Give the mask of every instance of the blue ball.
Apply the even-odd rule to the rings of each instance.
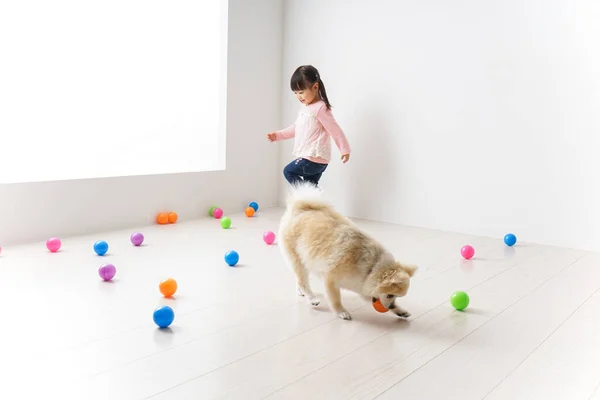
[[[258,211],[259,207],[258,203],[254,202],[250,202],[252,203],[249,203],[249,207],[253,208],[255,212]]]
[[[226,263],[230,266],[234,266],[238,263],[239,259],[239,255],[235,250],[234,252],[233,250],[226,253],[224,258]]]
[[[508,234],[504,236],[504,241],[507,246],[512,246],[516,243],[517,239],[515,235],[511,233]]]
[[[162,306],[155,309],[153,315],[153,319],[156,324],[161,328],[166,328],[170,326],[174,319],[174,312],[172,308],[168,306]]]
[[[94,243],[94,251],[100,256],[102,256],[106,254],[108,250],[109,247],[107,242],[105,241],[98,241]]]

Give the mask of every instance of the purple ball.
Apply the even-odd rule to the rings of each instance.
[[[114,265],[110,264],[105,264],[100,266],[98,272],[100,277],[105,281],[107,281],[112,280],[116,273],[116,269]]]
[[[144,241],[144,237],[142,233],[138,232],[134,233],[133,233],[130,238],[132,244],[136,246],[140,246],[143,242]]]

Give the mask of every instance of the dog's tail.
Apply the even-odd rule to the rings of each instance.
[[[287,206],[289,210],[303,211],[320,210],[329,207],[329,203],[323,199],[321,190],[311,183],[305,181],[294,184],[291,188],[287,198]]]

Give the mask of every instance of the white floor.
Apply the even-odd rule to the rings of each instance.
[[[129,243],[130,230],[77,238],[64,238],[62,252],[50,255],[42,243],[3,249],[0,259],[0,397],[10,399],[263,399],[495,399],[600,399],[600,255],[580,251],[520,243],[508,249],[500,238],[491,239],[364,221],[358,223],[390,247],[399,259],[421,265],[408,296],[400,303],[414,315],[406,322],[389,314],[380,314],[351,294],[344,294],[345,305],[353,312],[354,321],[337,320],[328,310],[325,300],[314,310],[296,296],[293,275],[283,264],[277,246],[267,246],[262,240],[262,231],[277,230],[281,210],[266,210],[251,219],[235,214],[233,228],[225,231],[212,219],[145,228],[146,245],[137,249]],[[152,311],[160,304],[170,304],[177,315],[170,329],[158,330],[152,320]],[[472,303],[465,313],[454,311],[447,300],[454,290],[467,290]],[[162,299],[157,284],[169,276],[177,280],[179,288],[174,300]],[[118,271],[114,283],[101,282],[96,270],[100,263],[114,263]],[[109,255],[100,258],[92,252],[92,243],[100,238],[110,242]],[[223,255],[230,248],[240,252],[240,265],[232,269],[223,263]],[[468,242],[476,248],[476,260],[462,261],[458,249]],[[322,294],[322,287],[317,280],[314,288]]]

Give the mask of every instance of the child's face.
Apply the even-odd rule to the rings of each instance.
[[[302,104],[307,105],[311,104],[317,100],[318,100],[318,83],[315,83],[312,87],[302,90],[294,91],[294,93],[298,99]]]

